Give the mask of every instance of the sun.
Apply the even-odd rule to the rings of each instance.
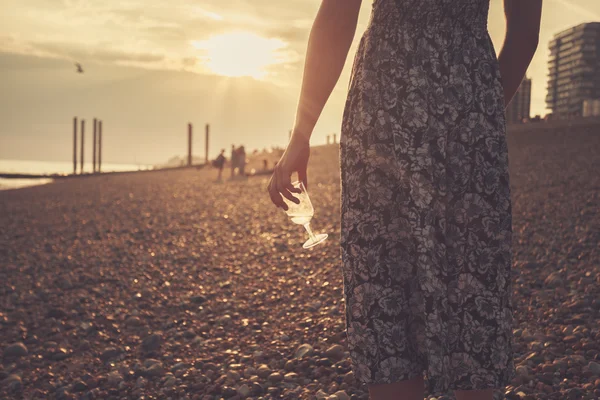
[[[192,46],[203,53],[199,58],[204,61],[204,66],[214,73],[219,75],[233,77],[249,76],[258,79],[264,79],[268,74],[268,67],[285,61],[281,50],[287,47],[286,43],[278,39],[263,37],[250,32],[239,31],[212,36],[207,40],[191,42]]]

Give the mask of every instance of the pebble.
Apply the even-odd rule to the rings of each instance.
[[[147,380],[143,377],[141,376],[137,378],[136,383],[136,387],[141,388],[142,388],[146,387],[147,383]]]
[[[153,377],[161,376],[165,374],[165,370],[160,362],[155,364],[153,364],[145,369],[144,373],[146,376]]]
[[[250,387],[246,384],[242,384],[239,388],[238,386],[237,393],[243,398],[245,398],[249,396],[251,392],[251,391]]]
[[[236,395],[237,395],[237,391],[233,388],[228,386],[224,386],[222,389],[222,393],[225,398],[230,398]]]
[[[22,382],[21,377],[15,374],[12,374],[2,380],[1,382],[1,386],[7,387],[9,390],[13,391],[17,391],[21,389],[22,387]]]
[[[333,394],[338,398],[336,399],[343,400],[350,400],[350,398],[345,391],[338,391]]]
[[[302,358],[306,356],[310,356],[313,352],[314,351],[313,347],[309,344],[301,344],[297,349],[294,354],[294,358],[298,358],[296,359]]]
[[[263,378],[267,378],[271,373],[271,369],[267,365],[263,364],[259,366],[256,372],[259,377]]]
[[[142,348],[147,351],[154,351],[159,349],[161,345],[162,341],[162,338],[160,334],[155,333],[146,337],[142,342]]]
[[[107,379],[108,383],[111,387],[117,387],[123,380],[123,379],[122,375],[117,372],[113,371],[107,375]]]
[[[283,376],[278,372],[273,372],[268,376],[268,380],[272,382],[279,382],[283,380]]]
[[[328,348],[325,353],[327,357],[328,357],[335,360],[341,360],[344,356],[344,349],[341,345],[337,344]]]
[[[592,361],[590,361],[587,367],[588,367],[588,370],[592,372],[594,374],[600,376],[600,363]]]
[[[117,357],[121,354],[120,350],[114,347],[110,347],[108,348],[107,348],[101,353],[100,358],[102,361],[106,362],[113,359]]]
[[[298,378],[298,374],[293,372],[290,372],[284,375],[284,380],[287,382],[295,382]]]
[[[87,384],[81,380],[78,380],[74,382],[73,387],[73,391],[76,392],[81,392],[89,390],[89,388]]]
[[[17,342],[10,345],[5,348],[3,353],[4,357],[8,358],[11,357],[20,357],[25,356],[28,354],[28,350],[26,346],[21,342]]]
[[[136,327],[142,326],[143,324],[142,320],[137,316],[131,316],[126,320],[126,324],[129,326]]]
[[[56,351],[52,356],[52,360],[59,361],[67,359],[70,355],[68,351],[67,350],[63,348],[60,348],[56,350]]]

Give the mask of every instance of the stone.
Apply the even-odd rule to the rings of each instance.
[[[198,295],[196,296],[194,296],[190,297],[190,302],[192,302],[194,304],[201,304],[205,302],[206,300],[206,298],[202,296]]]
[[[121,354],[121,350],[118,349],[114,347],[109,347],[104,350],[100,356],[100,359],[104,362],[106,362],[115,358]]]
[[[123,380],[123,379],[122,375],[115,371],[113,371],[107,375],[107,381],[110,387],[117,387]]]
[[[263,364],[258,367],[257,371],[256,371],[258,376],[262,378],[266,378],[271,374],[271,370],[267,365]]]
[[[55,318],[60,319],[65,317],[66,315],[65,311],[59,308],[51,308],[46,315],[49,318]]]
[[[299,375],[293,372],[290,372],[284,375],[284,381],[289,382],[294,382],[297,380],[298,376]]]
[[[238,387],[237,391],[238,395],[244,398],[248,397],[250,395],[251,391],[249,386],[245,384],[244,384],[239,387]]]
[[[163,387],[171,387],[175,385],[177,380],[175,376],[173,374],[169,373],[167,373],[164,380]]]
[[[600,376],[600,363],[594,362],[595,361],[590,361],[587,367],[588,367],[588,370],[594,374]]]
[[[239,373],[236,371],[228,371],[227,374],[227,378],[234,382],[235,382],[239,381],[241,377]]]
[[[319,389],[315,395],[316,399],[319,400],[326,400],[328,396],[322,389]]]
[[[136,381],[136,384],[135,384],[137,388],[144,388],[146,386],[147,382],[147,381],[144,377],[140,376]]]
[[[14,392],[21,391],[23,388],[22,381],[20,380],[15,380],[13,381],[12,381],[7,385],[9,390]]]
[[[345,391],[338,391],[333,394],[338,398],[336,399],[343,400],[350,400],[350,398]]]
[[[139,317],[135,316],[130,316],[126,321],[126,325],[133,327],[138,327],[143,325],[143,323]]]
[[[80,392],[87,391],[89,388],[87,384],[81,380],[77,380],[73,385],[73,392]]]
[[[63,360],[69,357],[70,355],[67,350],[63,348],[59,348],[52,356],[52,360],[59,361]]]
[[[28,350],[26,346],[21,342],[11,344],[4,349],[4,357],[20,357],[25,356],[28,354]]]
[[[228,386],[224,386],[221,391],[223,396],[226,398],[230,398],[237,395],[237,391],[233,388]]]
[[[293,371],[295,367],[295,365],[294,360],[287,360],[284,366],[284,369],[287,371]]]
[[[155,363],[157,364],[153,364],[145,370],[145,375],[150,377],[154,377],[161,376],[165,374],[165,371],[161,363]]]
[[[175,372],[181,369],[188,369],[192,366],[191,365],[183,362],[179,362],[174,365],[173,366],[171,369],[172,372]]]
[[[565,285],[565,281],[559,272],[555,271],[548,275],[544,281],[544,284],[549,288],[554,288]]]
[[[337,344],[330,347],[326,350],[325,355],[329,358],[336,360],[341,360],[344,356],[344,349],[341,345]]]
[[[146,337],[142,342],[142,348],[147,351],[154,351],[159,349],[161,345],[162,341],[162,339],[161,335],[155,333]]]
[[[274,372],[269,375],[268,380],[272,382],[279,382],[283,380],[283,376],[278,372]]]
[[[12,375],[9,375],[1,381],[1,386],[4,386],[9,387],[14,386],[17,382],[20,386],[22,382],[21,377],[15,374],[10,374]]]
[[[354,375],[353,371],[348,371],[343,377],[343,382],[347,383],[348,384],[353,384],[354,382]]]
[[[567,398],[570,400],[578,400],[582,399],[583,394],[584,394],[582,389],[578,388],[571,388],[566,391]]]
[[[310,356],[313,352],[314,351],[313,347],[309,344],[301,344],[297,349],[294,355],[294,358],[302,358],[305,356]]]
[[[258,396],[264,393],[264,389],[259,383],[255,382],[254,381],[251,385],[250,389],[252,397],[253,396]]]

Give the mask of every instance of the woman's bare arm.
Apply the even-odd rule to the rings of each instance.
[[[506,107],[518,89],[521,82],[534,55],[538,45],[542,6],[542,0],[504,0],[504,6],[507,25],[505,40],[498,57],[499,64],[503,82],[505,98],[505,105]]]
[[[301,134],[302,138],[309,139],[316,123],[333,89],[338,81],[346,60],[348,52],[354,37],[361,4],[361,0],[323,0],[312,27],[309,38],[301,91],[294,126],[294,135]]]

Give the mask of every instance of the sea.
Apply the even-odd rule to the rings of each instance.
[[[43,161],[21,160],[4,160],[0,159],[0,173],[17,174],[48,175],[54,174],[67,175],[73,173],[73,162],[55,162]],[[0,190],[13,189],[51,183],[52,178],[28,179],[0,178]],[[133,171],[151,169],[154,167],[150,165],[118,164],[108,164],[102,163],[102,172]],[[84,163],[83,172],[92,172],[92,163]],[[79,162],[77,165],[77,173],[81,172]]]

